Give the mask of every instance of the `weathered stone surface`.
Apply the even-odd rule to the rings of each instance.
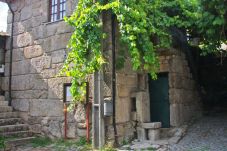
[[[44,37],[44,27],[42,26],[36,26],[38,27],[33,27],[31,33],[32,36],[34,40],[36,40],[40,39]]]
[[[67,77],[59,77],[61,78],[56,78],[48,79],[48,98],[54,99],[58,98],[59,99],[63,99],[63,83],[69,83],[71,82],[71,78]]]
[[[83,137],[86,136],[86,129],[77,129],[77,134],[79,137]]]
[[[45,37],[49,37],[55,35],[57,31],[58,25],[57,23],[52,23],[54,24],[47,24],[45,27],[46,32],[44,33]]]
[[[63,136],[61,132],[62,131],[61,128],[61,124],[60,122],[56,120],[57,121],[53,120],[50,120],[52,121],[49,121],[48,125],[46,125],[41,129],[46,133],[44,134],[48,134],[48,136],[54,138],[58,137],[59,138]]]
[[[41,124],[33,124],[35,125],[30,125],[29,128],[30,131],[37,134],[37,133],[40,134],[42,130],[42,128]]]
[[[148,136],[149,140],[154,141],[159,139],[160,137],[160,130],[158,129],[149,129],[148,132]]]
[[[29,100],[25,99],[27,100],[21,99],[14,99],[13,98],[12,103],[13,108],[19,111],[24,111],[25,112],[29,111]]]
[[[74,117],[78,123],[82,123],[85,122],[86,116],[86,114],[84,106],[81,104],[79,104],[76,109],[76,111]]]
[[[42,71],[43,69],[47,69],[51,67],[51,57],[46,55],[43,56],[35,58],[32,58],[31,61],[31,71],[36,72],[34,73],[38,72],[38,73]]]
[[[30,58],[28,59],[41,56],[43,53],[42,47],[39,45],[35,45],[31,46],[24,48],[24,54],[25,58]]]
[[[118,74],[116,75],[117,79],[116,77],[117,81],[117,84],[125,85],[130,86],[136,87],[137,85],[137,76],[135,73],[134,75],[132,74],[129,75],[125,74]]]
[[[33,89],[36,90],[47,90],[47,81],[44,79],[40,79],[42,78],[38,75],[21,75],[19,76],[13,76],[12,79],[12,90],[29,90]]]
[[[60,34],[72,32],[72,27],[67,24],[67,23],[63,21],[59,23],[58,22],[57,34]]]
[[[149,122],[147,123],[142,123],[141,126],[146,129],[156,129],[161,128],[161,122]]]
[[[52,63],[56,64],[57,63],[63,63],[66,58],[66,53],[64,49],[62,50],[52,52],[51,57],[52,55]]]
[[[117,123],[121,123],[130,121],[130,117],[131,109],[130,99],[129,98],[121,99],[118,98],[116,104],[116,121]],[[125,112],[122,112],[123,111]]]
[[[32,101],[31,99],[30,106],[30,115],[33,116],[42,116],[46,117],[51,116],[62,116],[63,114],[63,103],[61,101],[57,100],[40,99],[33,99]]]
[[[12,94],[12,98],[21,99],[46,99],[48,95],[48,94],[47,90],[28,90],[26,91],[13,91]]]
[[[28,60],[21,60],[23,61],[13,62],[12,65],[12,75],[16,75],[29,74],[30,72],[30,61]]]
[[[17,38],[17,43],[16,43],[18,47],[23,47],[28,46],[32,44],[32,37],[30,33],[26,32],[26,33],[18,35]]]
[[[67,126],[67,136],[66,134],[67,138],[76,138],[76,127],[75,123],[68,123]],[[65,132],[64,133],[64,129],[65,125],[63,123],[62,125],[62,129],[61,127],[62,131],[63,136]]]
[[[32,27],[35,27],[40,26],[42,21],[42,16],[38,16],[40,12],[39,13],[40,8],[39,10],[38,8],[36,13],[34,12],[33,11],[33,15],[37,15],[37,16],[32,18]],[[42,27],[43,26],[41,26],[41,27]]]
[[[150,110],[149,106],[150,106],[148,93],[144,92],[138,92],[136,95],[136,101],[137,113],[138,121],[143,122],[141,123],[146,122],[150,122]]]
[[[28,19],[32,17],[32,12],[31,14],[32,10],[32,7],[31,6],[27,6],[23,8],[21,12],[21,20],[23,21]]]
[[[65,49],[71,36],[71,33],[67,33],[63,34],[57,35],[50,37],[51,45],[48,50],[47,48],[46,51],[47,52],[53,51],[56,50]]]
[[[122,97],[128,97],[130,95],[130,91],[129,87],[128,87],[124,85],[117,85],[117,96]]]
[[[24,49],[20,48],[18,49],[14,49],[13,52],[13,61],[20,61],[24,59],[23,50]]]
[[[14,24],[14,35],[21,34],[25,32],[25,28],[21,22],[18,22]]]

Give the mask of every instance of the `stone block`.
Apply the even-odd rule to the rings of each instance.
[[[58,116],[63,116],[63,102],[59,101],[61,100],[56,100],[40,99],[32,99],[30,103],[30,115],[33,116],[45,116],[43,117],[53,116],[57,117]]]
[[[124,85],[117,85],[117,96],[120,97],[129,97],[130,95],[130,87],[128,87]]]
[[[32,17],[32,7],[31,6],[28,6],[24,7],[21,11],[21,18],[19,18],[23,21],[28,19]]]
[[[160,65],[159,72],[169,72],[170,68],[168,63],[161,63]]]
[[[1,89],[5,91],[9,90],[8,89],[9,79],[8,77],[2,77],[2,79],[1,83],[2,81],[1,85]]]
[[[32,12],[34,13],[32,14],[36,16],[32,18],[32,26],[33,28],[38,26],[42,27],[44,25],[40,24],[42,23],[42,16],[37,16],[41,13],[38,11],[40,11],[39,7],[37,10],[36,8],[36,12]]]
[[[9,63],[5,63],[5,65],[4,76],[7,77],[9,76]]]
[[[29,110],[29,100],[25,99],[27,100],[21,99],[13,99],[12,101],[12,105],[15,110],[24,112],[28,112]]]
[[[14,35],[16,35],[21,34],[25,32],[25,28],[23,24],[20,22],[18,22],[14,24]]]
[[[31,46],[24,48],[24,54],[25,58],[29,58],[28,59],[41,56],[43,53],[42,47],[39,45],[34,45],[32,46]]]
[[[158,140],[160,137],[160,129],[149,129],[148,132],[148,139],[152,141]]]
[[[65,83],[69,83],[71,82],[71,78],[69,77],[61,77],[57,78],[54,78],[48,79],[48,98],[55,99],[63,99],[63,84]]]
[[[177,104],[171,104],[170,107],[170,125],[173,126],[178,126],[182,124],[182,116],[181,118],[182,114],[182,108],[181,106],[183,105]]]
[[[20,75],[29,74],[30,72],[30,60],[21,60],[23,61],[13,62],[12,65],[12,75]]]
[[[73,31],[73,28],[65,22],[63,21],[58,23],[57,34],[59,34],[68,33]]]
[[[17,42],[16,43],[18,47],[23,47],[31,45],[33,41],[32,38],[31,34],[28,32],[21,34],[17,36]]]
[[[29,129],[31,132],[40,134],[42,130],[42,128],[41,124],[35,124],[33,125],[29,125]]]
[[[116,103],[116,121],[117,123],[121,123],[130,121],[130,117],[131,109],[130,99],[129,98],[125,98],[123,99],[117,98]],[[122,112],[123,111],[125,112]]]
[[[45,37],[55,36],[54,35],[56,34],[58,26],[58,24],[54,23],[52,24],[47,24],[45,27],[46,32],[44,33]]]
[[[44,78],[43,80],[39,75],[28,75],[30,74],[26,75],[14,76],[12,78],[12,90],[16,91],[17,90],[32,90],[30,89],[37,90],[47,90],[48,86],[47,88],[47,82]]]
[[[34,40],[42,39],[44,36],[44,27],[40,25],[41,26],[33,27],[31,32],[30,32]]]
[[[137,132],[138,138],[141,142],[142,141],[146,140],[146,133],[144,128],[137,127]]]
[[[17,99],[46,99],[48,95],[48,94],[47,90],[28,90],[24,91],[12,91],[12,98]]]
[[[85,137],[86,135],[86,129],[77,129],[77,135],[80,137]]]
[[[142,128],[149,129],[156,129],[161,128],[161,122],[151,122],[147,123],[143,123],[141,124]]]
[[[24,59],[23,49],[21,48],[17,49],[14,49],[13,52],[13,59],[11,59],[15,62],[16,61],[20,61]]]
[[[43,69],[47,69],[51,67],[51,57],[46,55],[43,56],[35,58],[32,58],[31,61],[31,70],[34,74],[34,72],[37,73],[35,72],[40,73]]]
[[[45,128],[46,132],[47,135],[51,137],[52,135],[52,138],[57,138],[55,137],[59,138],[63,136],[61,128],[61,123],[58,121],[52,120],[54,121],[50,121],[48,124],[48,126],[44,126],[47,128]]]
[[[83,104],[80,104],[76,107],[76,111],[74,117],[77,123],[84,123],[86,120],[86,112]]]
[[[136,95],[136,101],[137,113],[138,121],[143,123],[144,122],[150,122],[150,107],[149,109],[150,104],[148,92],[138,92]]]
[[[43,118],[41,117],[35,117],[29,116],[28,120],[27,121],[29,125],[41,124],[41,122]]]
[[[58,73],[59,73],[57,69],[45,69],[41,71],[40,76],[44,79],[46,79],[55,78]]]
[[[137,75],[135,74],[129,74],[131,75],[123,74],[119,74],[119,72],[116,76],[116,83],[120,85],[132,86],[137,87]]]
[[[76,124],[74,123],[67,123],[67,138],[76,138],[76,136],[77,130],[76,132],[77,128],[76,130]],[[62,129],[61,127],[62,131],[62,135],[66,135],[64,133],[66,132],[64,130],[65,124],[62,124]]]
[[[63,50],[55,51],[54,50],[51,54],[52,59],[52,63],[56,64],[57,63],[63,63],[65,61],[66,57],[66,53],[64,49]]]

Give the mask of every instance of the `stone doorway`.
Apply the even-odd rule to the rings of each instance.
[[[161,122],[163,128],[169,128],[170,126],[170,112],[169,93],[169,82],[168,73],[159,73],[158,75],[158,79],[156,80],[152,80],[149,75],[149,85],[150,103],[150,112],[151,122]]]

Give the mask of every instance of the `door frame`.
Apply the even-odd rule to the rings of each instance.
[[[163,76],[167,76],[168,82],[168,99],[169,113],[169,118],[168,116],[169,120],[169,125],[171,128],[171,111],[170,104],[171,106],[170,101],[170,97],[169,88],[170,90],[169,81],[169,74],[171,73],[167,72],[160,72],[158,73],[157,74],[157,79],[160,75]],[[151,106],[151,95],[150,88],[152,79],[150,75],[148,73],[148,87],[149,101],[149,108],[150,120],[152,123],[151,118],[151,111],[152,113]]]

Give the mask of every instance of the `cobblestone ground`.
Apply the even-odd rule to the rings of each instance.
[[[185,137],[177,144],[171,145],[168,148],[168,150],[173,151],[227,151],[227,114],[217,114],[210,116],[206,116],[196,122],[189,128],[187,133]]]

